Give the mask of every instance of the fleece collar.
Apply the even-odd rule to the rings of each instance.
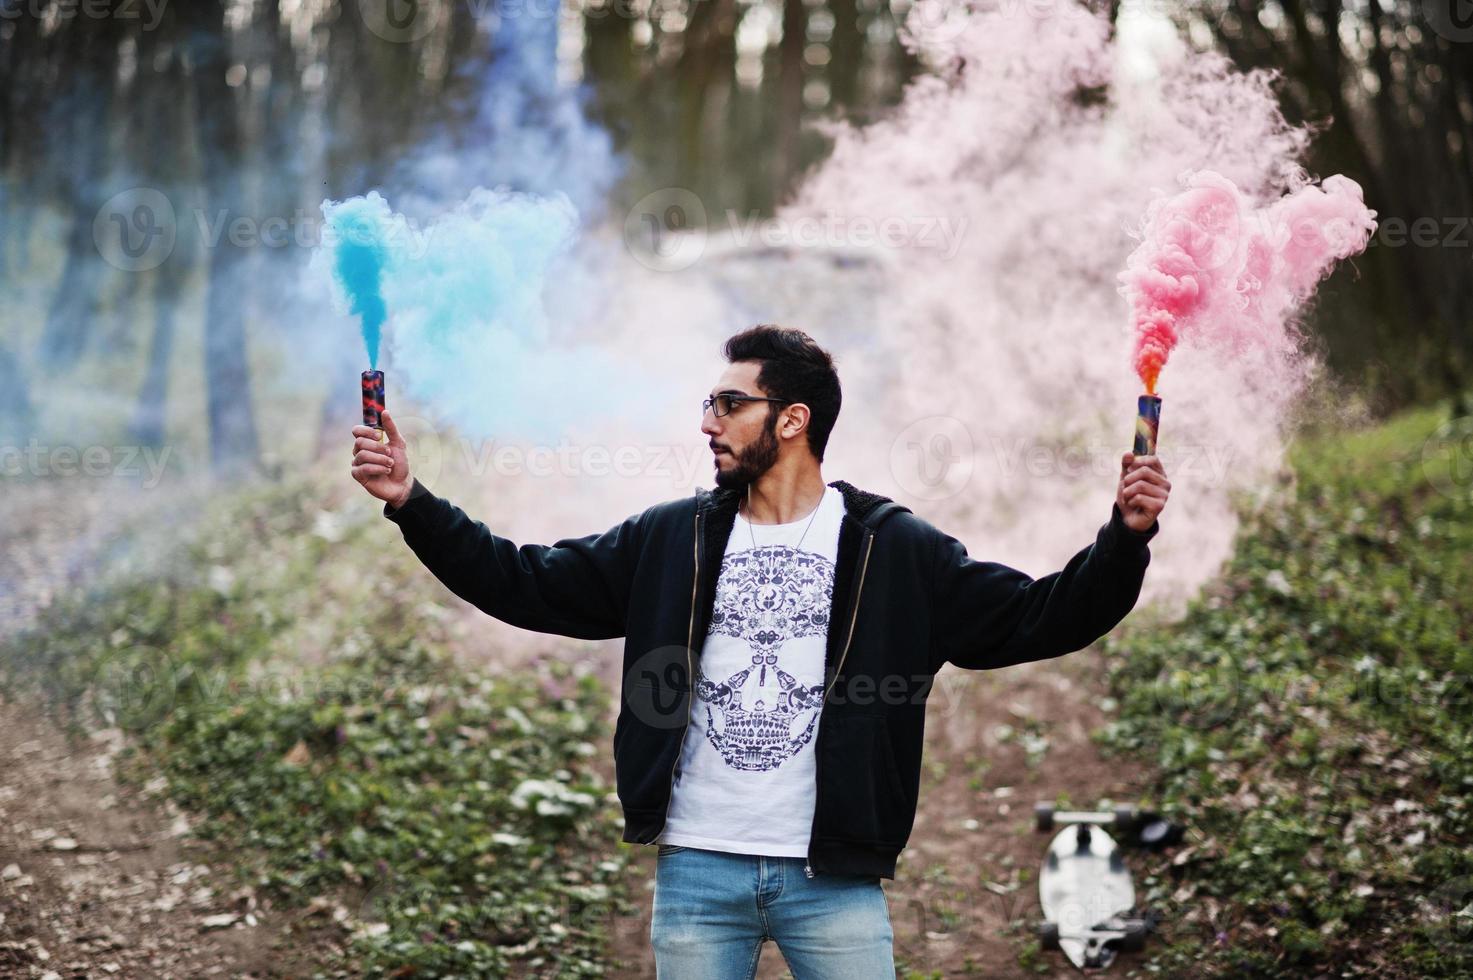
[[[882,515],[876,511],[881,505],[893,502],[888,497],[860,489],[843,480],[835,480],[826,485],[839,490],[843,497],[845,514],[861,523],[865,523],[873,515],[882,519],[892,510],[909,510],[898,504]],[[698,490],[698,507],[706,514],[708,525],[713,525],[718,529],[724,524],[728,532],[744,493],[740,490],[719,487],[709,490]]]

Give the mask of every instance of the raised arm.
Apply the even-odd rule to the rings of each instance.
[[[998,563],[972,560],[959,540],[938,531],[934,564],[932,669],[939,669],[946,661],[968,669],[989,669],[1060,656],[1086,647],[1118,624],[1135,605],[1150,558],[1147,542],[1159,531],[1159,524],[1142,534],[1126,527],[1118,505],[1113,507],[1110,521],[1100,528],[1094,543],[1074,555],[1061,571],[1035,579],[1020,571]]]
[[[408,498],[398,510],[386,502],[383,515],[398,525],[407,544],[431,572],[456,595],[495,618],[525,629],[587,639],[615,638],[625,635],[629,594],[639,542],[640,516],[632,516],[604,533],[560,540],[551,545],[518,544],[499,536],[415,480]]]
[[[971,559],[961,542],[937,530],[933,571],[933,640],[930,662],[933,670],[948,662],[970,669],[988,669],[1060,656],[1086,647],[1115,627],[1135,607],[1150,558],[1148,543],[1160,530],[1157,518],[1169,498],[1170,484],[1158,457],[1124,455],[1110,520],[1100,528],[1093,544],[1075,554],[1061,571],[1036,579],[1005,565]]]
[[[373,496],[384,502],[384,516],[398,525],[409,547],[440,581],[455,594],[495,618],[525,629],[587,639],[615,638],[626,633],[628,595],[639,545],[641,515],[632,517],[604,533],[560,540],[552,545],[518,545],[496,535],[449,502],[435,495],[410,475],[407,446],[389,412],[382,413],[384,431],[355,425],[351,475]]]

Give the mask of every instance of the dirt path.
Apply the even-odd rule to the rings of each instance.
[[[115,781],[109,764],[119,742],[107,733],[75,745],[32,709],[0,700],[0,978],[302,977],[312,974],[314,958],[331,963],[339,934],[326,919],[304,920],[301,909],[277,910],[250,893],[232,890],[223,860],[215,863],[208,847],[183,836],[188,824],[160,801],[141,798]],[[1032,802],[1066,792],[1075,803],[1135,799],[1137,775],[1104,766],[1087,734],[1105,720],[1097,699],[1098,657],[1089,651],[1058,660],[995,672],[943,671],[928,704],[926,767],[915,828],[894,880],[885,882],[896,939],[897,964],[922,976],[1074,977],[1057,954],[1043,954],[1049,972],[1035,973],[1017,963],[1019,941],[1036,915],[1036,868],[1046,841],[1032,832]],[[11,569],[0,573],[0,609],[13,629],[83,574],[120,524],[105,488],[71,486],[65,500],[21,493],[13,503],[23,519],[13,521],[3,543]],[[654,849],[636,847],[633,914],[608,922],[616,978],[654,976],[648,940]],[[592,644],[573,651],[550,639],[497,653],[507,670],[538,647],[570,662],[581,660],[617,694],[618,644]],[[472,661],[486,657],[485,617],[464,606],[466,657]],[[764,980],[789,976],[779,950],[767,944],[758,974]],[[598,759],[610,787],[613,783],[613,760],[607,751]]]
[[[1078,977],[1057,952],[1042,954],[1041,962],[1052,969],[1038,973],[1018,963],[1019,938],[1026,938],[1037,913],[1036,870],[1048,839],[1033,832],[1032,803],[1066,792],[1075,803],[1094,804],[1099,798],[1132,801],[1140,783],[1137,775],[1104,765],[1088,734],[1106,720],[1092,687],[1100,672],[1098,655],[1089,650],[1059,660],[993,672],[962,671],[949,667],[939,676],[928,709],[924,775],[916,824],[894,880],[883,883],[889,901],[898,971],[946,977],[976,976],[999,980]],[[640,915],[612,923],[613,953],[626,965],[613,975],[624,979],[655,975],[648,940],[652,890],[634,888]],[[762,980],[792,977],[774,943],[766,943],[757,975]],[[651,848],[637,848],[636,859],[647,884],[653,882],[654,858]],[[1035,763],[1019,736],[1031,720],[1033,741]],[[1131,962],[1124,956],[1117,970]]]
[[[286,977],[307,975],[314,955],[331,954],[330,929],[301,936],[290,929],[299,911],[277,911],[248,892],[232,891],[227,875],[212,868],[209,848],[182,835],[188,825],[178,814],[119,785],[110,772],[117,741],[108,732],[73,745],[47,720],[21,705],[0,703],[0,870],[0,913],[0,977]],[[926,975],[1002,978],[1073,977],[1050,953],[1043,960],[1057,968],[1041,975],[1017,962],[1018,935],[1036,915],[1033,872],[1045,842],[1031,830],[1031,802],[1067,791],[1076,802],[1133,798],[1134,780],[1102,765],[1087,733],[1105,718],[1089,694],[1088,680],[1098,673],[1095,654],[1085,653],[1049,663],[988,673],[948,670],[939,677],[928,712],[926,770],[915,829],[895,880],[885,882],[896,938],[897,963]],[[609,922],[612,954],[625,964],[611,975],[628,979],[654,975],[648,939],[650,905],[654,855],[648,848],[636,848],[635,914]],[[766,945],[758,974],[764,980],[790,976],[775,944]],[[1017,736],[1027,718],[1035,722],[1032,732],[1036,763]],[[227,927],[207,928],[215,916],[235,917]]]
[[[0,702],[0,977],[11,978],[231,978],[303,976],[316,949],[287,932],[291,919],[257,899],[252,890],[236,888],[209,846],[187,838],[188,821],[175,810],[118,784],[110,766],[119,744],[114,733],[101,732],[81,743],[71,743],[51,721],[22,704]]]
[[[274,965],[299,960],[286,949],[272,949],[282,937],[281,919],[247,892],[233,892],[211,865],[209,848],[184,836],[189,826],[181,815],[118,784],[111,763],[121,743],[117,732],[103,732],[74,743],[35,708],[0,698],[0,978],[139,978],[262,977]],[[0,573],[0,617],[7,631],[21,631],[56,595],[85,583],[100,556],[116,543],[126,519],[162,505],[159,495],[121,494],[104,482],[78,480],[8,488],[10,517],[0,538],[6,566]]]

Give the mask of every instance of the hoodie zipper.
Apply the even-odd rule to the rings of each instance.
[[[678,766],[683,750],[684,736],[690,724],[694,694],[692,649],[694,620],[696,611],[700,566],[700,514],[698,506],[694,521],[693,556],[693,581],[687,643],[687,683],[688,689],[686,722],[680,739],[681,749],[677,751],[675,761],[670,770],[670,783],[664,822],[660,831],[656,838],[656,842],[667,826],[670,806],[673,801],[673,783],[675,771]]]
[[[828,695],[838,678],[852,641],[869,559],[875,533],[874,529],[868,529],[866,535],[864,556],[861,568],[861,572],[856,591],[848,632],[842,652],[832,680],[825,689],[820,705],[820,716]],[[811,866],[811,839],[810,841],[810,856],[804,867],[806,877],[811,879],[815,876]],[[819,779],[819,753],[814,752],[816,784]],[[816,827],[817,817],[816,811],[814,821]]]

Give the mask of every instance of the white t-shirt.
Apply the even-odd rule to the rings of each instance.
[[[710,628],[696,667],[695,698],[674,779],[667,824],[658,843],[765,856],[806,857],[815,805],[815,746],[823,689],[825,655],[839,530],[844,511],[841,491],[828,486],[816,512],[789,524],[752,526],[738,512],[722,560]]]

